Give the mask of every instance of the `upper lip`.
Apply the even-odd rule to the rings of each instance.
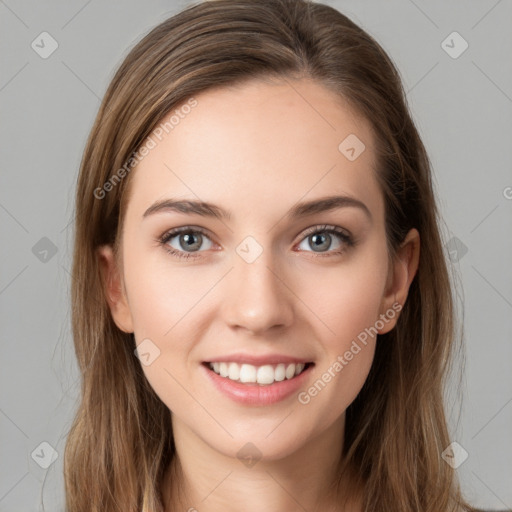
[[[257,366],[270,365],[282,363],[290,364],[291,363],[297,364],[302,363],[308,363],[312,362],[312,359],[302,358],[280,354],[271,354],[258,356],[254,355],[239,353],[215,357],[204,362],[212,363],[215,362],[235,362],[241,364],[245,363]]]

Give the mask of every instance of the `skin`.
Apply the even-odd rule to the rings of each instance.
[[[212,89],[195,96],[199,104],[132,170],[132,187],[123,228],[120,265],[107,245],[99,249],[112,316],[120,330],[134,333],[137,344],[148,337],[161,353],[144,371],[155,392],[172,411],[172,425],[179,458],[168,469],[163,486],[168,511],[177,509],[176,485],[169,476],[176,470],[183,489],[179,497],[181,510],[217,511],[306,510],[361,510],[361,494],[343,484],[337,492],[329,490],[342,449],[345,412],[365,382],[373,360],[376,338],[370,336],[365,347],[306,405],[299,403],[295,394],[276,404],[260,407],[237,404],[214,388],[204,376],[199,364],[219,355],[241,351],[253,354],[283,353],[316,362],[304,390],[313,384],[349,347],[358,334],[371,326],[396,303],[403,306],[419,262],[419,232],[410,230],[394,263],[388,260],[385,231],[384,199],[375,177],[374,138],[370,124],[330,91],[314,81],[304,79],[275,82],[252,81],[236,87]],[[232,212],[230,221],[171,211],[141,217],[155,201],[170,197],[206,200]],[[203,227],[208,233],[194,258],[180,259],[168,253],[157,239],[171,229],[183,226]],[[286,219],[285,214],[298,202],[344,193],[364,202],[371,214],[371,220],[357,207],[344,207],[298,219]],[[334,234],[319,253],[305,229],[325,224],[342,227],[353,235],[358,243],[352,248]],[[264,250],[254,262],[248,263],[235,252],[238,245],[250,234]],[[349,134],[356,134],[367,148],[352,162],[337,149]],[[242,464],[236,453],[249,441],[258,448],[262,458],[251,468]],[[166,244],[187,253],[178,235]],[[394,328],[398,314],[377,331],[382,334]],[[350,498],[345,508],[339,502],[343,497]]]

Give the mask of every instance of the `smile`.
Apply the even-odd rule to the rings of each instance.
[[[243,363],[217,361],[215,362],[205,362],[200,365],[204,372],[206,379],[223,395],[234,401],[247,406],[268,406],[282,401],[304,388],[315,364],[311,362],[266,364],[259,366]]]

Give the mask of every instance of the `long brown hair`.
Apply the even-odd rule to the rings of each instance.
[[[96,248],[105,243],[117,247],[129,190],[131,166],[140,147],[164,116],[206,89],[260,78],[311,78],[340,96],[371,123],[377,139],[377,174],[385,200],[386,234],[391,258],[410,229],[418,229],[422,244],[419,267],[395,329],[379,337],[374,362],[364,387],[347,411],[343,461],[356,468],[364,489],[364,511],[437,512],[472,510],[462,499],[454,471],[440,456],[450,442],[444,410],[444,385],[456,342],[452,287],[441,241],[440,220],[433,191],[430,162],[408,110],[406,98],[397,69],[376,40],[334,8],[304,0],[217,0],[194,4],[154,28],[130,52],[117,71],[103,99],[84,152],[76,192],[76,218],[72,276],[72,324],[74,344],[82,377],[81,398],[67,441],[64,462],[67,512],[163,512],[161,480],[175,453],[169,410],[149,386],[134,351],[134,337],[119,330],[113,321],[104,292]]]

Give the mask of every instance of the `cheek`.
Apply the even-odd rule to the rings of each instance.
[[[197,272],[193,267],[181,268],[177,264],[172,265],[167,259],[163,249],[154,249],[147,252],[142,251],[138,253],[134,251],[125,260],[125,276],[129,298],[129,302],[134,324],[135,334],[151,337],[162,340],[172,338],[173,334],[183,326],[179,323],[182,319],[189,320],[195,315],[195,307],[211,286],[215,283],[214,276],[210,278],[211,272],[198,279]]]
[[[186,272],[170,271],[151,264],[148,271],[140,274],[133,274],[129,292],[132,299],[130,305],[132,312],[134,332],[137,345],[146,343],[152,356],[150,364],[145,364],[141,356],[142,369],[151,387],[161,400],[170,410],[182,412],[191,406],[189,395],[184,391],[183,386],[194,396],[197,392],[190,381],[190,352],[200,333],[196,332],[196,324],[193,320],[200,309],[199,300],[207,290],[196,281],[191,280],[192,275]]]
[[[183,392],[177,383],[183,382],[187,372],[186,363],[190,345],[187,340],[193,340],[194,322],[190,321],[196,311],[194,307],[207,289],[206,284],[192,279],[194,273],[170,268],[163,257],[155,258],[156,250],[149,251],[137,250],[128,243],[124,253],[124,274],[130,310],[132,316],[135,340],[142,354],[150,354],[147,358],[140,356],[142,368],[151,386],[164,402],[170,407],[179,401]]]
[[[311,312],[310,316],[320,328],[318,332],[327,351],[342,351],[355,338],[367,328],[374,326],[379,316],[387,275],[387,258],[382,256],[385,252],[378,241],[371,243],[367,243],[364,249],[353,252],[350,256],[336,264],[329,266],[310,266],[308,271],[299,272],[294,290]]]

